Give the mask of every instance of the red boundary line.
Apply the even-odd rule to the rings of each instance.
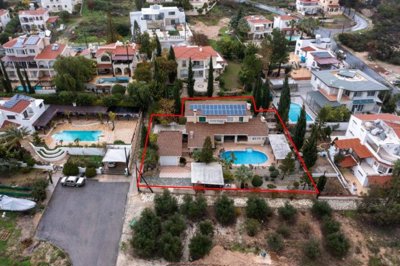
[[[145,144],[142,155],[140,167],[136,170],[138,175],[137,182],[137,187],[140,188],[142,187],[147,188],[166,188],[183,189],[206,190],[231,191],[254,192],[272,192],[300,194],[320,194],[313,178],[305,164],[304,160],[300,155],[299,151],[294,143],[289,131],[279,114],[275,108],[263,109],[264,108],[257,109],[255,101],[253,96],[223,96],[221,97],[201,97],[191,98],[189,97],[181,99],[181,110],[180,114],[158,114],[152,113],[147,127],[148,128],[146,137]],[[184,111],[185,101],[190,100],[190,101],[209,100],[228,100],[230,99],[242,99],[250,100],[254,106],[254,110],[256,113],[263,112],[270,112],[274,113],[283,127],[284,133],[294,150],[297,157],[305,172],[309,178],[314,188],[314,191],[294,190],[265,189],[256,189],[252,188],[248,189],[234,188],[206,188],[202,186],[172,186],[152,185],[140,184],[141,177],[143,172],[145,156],[146,154],[154,116],[155,117],[184,117]]]

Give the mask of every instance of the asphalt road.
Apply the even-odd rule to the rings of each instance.
[[[119,241],[121,236],[126,200],[126,196],[128,192],[129,184],[124,182],[112,183],[102,183],[95,181],[89,180],[84,188],[67,188],[58,184],[44,214],[39,224],[37,232],[37,237],[51,242],[68,252],[74,266],[111,266],[115,265],[118,253]]]

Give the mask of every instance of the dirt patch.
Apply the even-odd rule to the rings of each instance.
[[[197,21],[193,26],[193,28],[196,33],[200,33],[204,34],[210,39],[217,39],[219,34],[220,29],[224,27],[227,27],[229,23],[229,18],[224,18],[220,20],[219,20],[218,24],[213,26],[206,25],[206,24],[201,21]]]
[[[16,186],[14,185],[23,186],[29,186],[34,183],[34,181],[38,179],[39,178],[47,178],[47,174],[46,171],[37,169],[33,169],[26,173],[22,172],[22,170],[18,171],[14,176],[8,177],[0,178],[0,184],[7,185],[11,185]]]
[[[378,60],[369,60],[368,52],[354,52],[352,53],[363,61],[371,68],[388,80],[391,81],[398,79],[400,75],[400,66],[386,63]]]

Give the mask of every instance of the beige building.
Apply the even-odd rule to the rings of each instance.
[[[342,11],[339,4],[339,0],[319,0],[319,5],[322,12],[327,15],[334,15],[341,14],[342,12]]]

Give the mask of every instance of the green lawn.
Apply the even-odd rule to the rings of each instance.
[[[240,87],[241,86],[239,80],[238,75],[239,77],[239,72],[241,68],[241,64],[237,62],[232,61],[228,61],[228,65],[225,70],[224,72],[221,76],[225,83],[225,88],[228,90],[236,89]]]

